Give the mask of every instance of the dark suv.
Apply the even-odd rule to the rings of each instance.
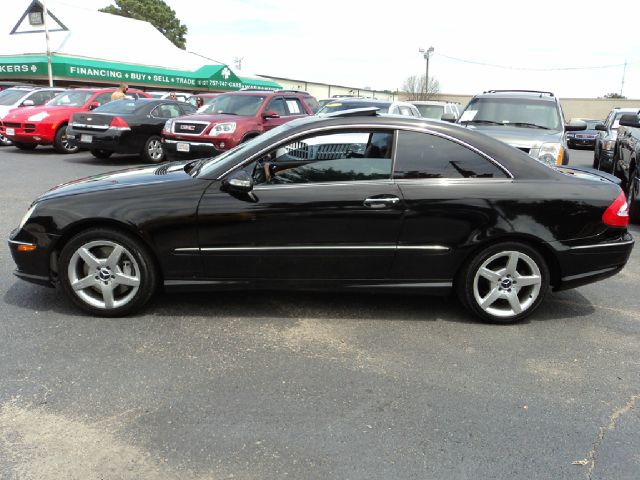
[[[232,148],[273,128],[300,117],[312,115],[317,109],[317,100],[305,92],[278,90],[280,91],[246,90],[218,95],[196,115],[191,115],[168,120],[162,132],[165,150],[169,156],[212,156]]]
[[[586,123],[579,121],[566,125],[560,102],[554,94],[549,92],[522,90],[490,90],[473,97],[461,115],[457,122],[470,128],[491,136],[523,151],[533,158],[552,165],[567,165],[569,161],[566,131],[578,131],[586,129]]]

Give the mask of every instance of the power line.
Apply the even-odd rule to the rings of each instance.
[[[451,56],[445,55],[441,53],[437,53],[433,54],[452,60],[464,63],[470,64],[511,70],[532,71],[560,71],[583,70],[603,69],[621,67],[640,63],[640,60],[630,62],[626,62],[618,64],[614,64],[594,66],[568,67],[555,67],[541,68],[523,67],[503,65],[489,63],[463,59]]]

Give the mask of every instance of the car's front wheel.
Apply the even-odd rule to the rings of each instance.
[[[63,289],[72,302],[83,310],[93,315],[109,317],[123,316],[131,313],[145,305],[153,294],[157,285],[157,273],[151,256],[141,242],[129,235],[116,230],[104,228],[95,228],[79,233],[68,242],[61,251],[59,262],[59,278]]]
[[[543,257],[535,250],[527,245],[517,242],[505,242],[486,248],[474,256],[462,271],[457,284],[458,296],[465,306],[484,321],[503,324],[516,322],[523,319],[534,312],[542,301],[548,289],[550,280],[549,270]]]
[[[10,140],[5,136],[1,134],[0,135],[0,146],[7,146],[12,145],[12,141]]]
[[[111,156],[113,152],[107,150],[99,149],[93,149],[90,151],[93,156],[99,159],[107,159]]]
[[[17,148],[24,151],[30,151],[34,150],[37,146],[37,144],[15,142],[14,140],[13,145]]]
[[[595,169],[600,170],[600,162],[599,158],[598,149],[596,148],[594,148],[594,153],[592,167]]]
[[[67,125],[61,125],[56,132],[53,143],[54,149],[57,153],[65,154],[69,154],[76,153],[79,149],[79,147],[71,145],[69,141],[66,133]]]

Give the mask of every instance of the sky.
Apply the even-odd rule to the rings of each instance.
[[[489,89],[528,89],[550,91],[561,97],[600,97],[613,92],[640,100],[640,1],[619,0],[610,4],[592,0],[538,0],[534,2],[483,0],[378,2],[355,0],[224,0],[165,0],[187,27],[187,50],[233,66],[235,58],[242,57],[242,72],[364,88],[400,90],[408,76],[425,74],[425,60],[418,48],[435,48],[429,62],[429,76],[438,80],[442,93],[471,95]],[[95,10],[115,2],[108,0],[57,0],[57,2]]]

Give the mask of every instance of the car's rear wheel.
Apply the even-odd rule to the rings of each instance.
[[[629,211],[629,220],[634,223],[640,223],[640,200],[639,196],[640,188],[640,179],[638,169],[633,169],[630,173],[629,182],[627,202]]]
[[[61,125],[56,132],[53,145],[56,152],[63,154],[69,154],[76,153],[79,149],[79,147],[70,144],[66,133],[67,125]]]
[[[113,152],[101,149],[93,149],[90,151],[93,156],[99,159],[107,159],[111,156]]]
[[[131,313],[145,305],[153,294],[157,285],[157,274],[152,257],[141,243],[131,236],[116,230],[104,228],[97,228],[84,231],[72,238],[64,247],[60,255],[59,266],[60,282],[64,291],[73,303],[83,310],[93,315],[109,317],[123,316]]]
[[[160,137],[156,136],[152,136],[147,139],[143,148],[141,155],[143,159],[148,163],[159,163],[165,160],[165,152]]]
[[[549,270],[543,257],[535,250],[527,245],[517,242],[499,243],[484,249],[471,259],[461,273],[457,286],[458,295],[463,304],[485,322],[506,324],[516,322],[532,314],[539,306],[547,292],[550,279]]]
[[[14,140],[13,145],[18,149],[26,151],[30,151],[34,150],[37,146],[37,144],[27,143],[15,142]]]

